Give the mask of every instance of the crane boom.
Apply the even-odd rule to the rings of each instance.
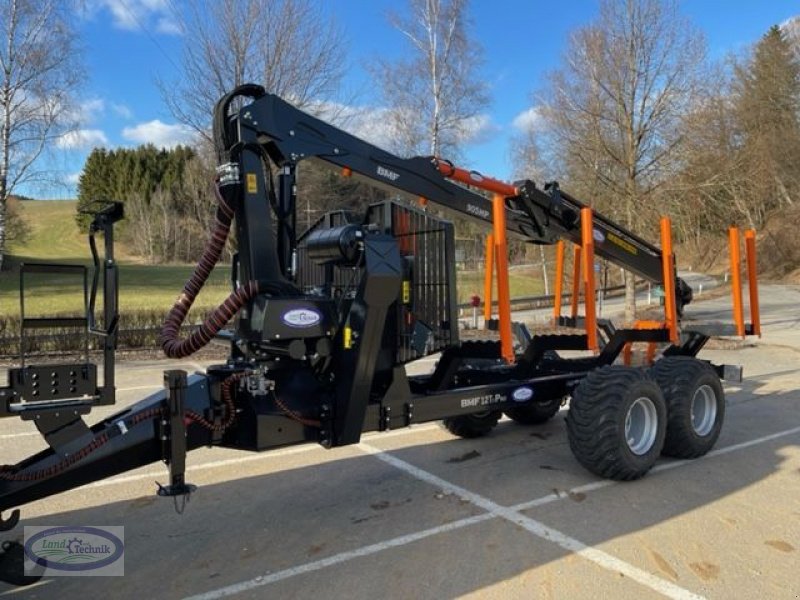
[[[247,142],[243,151],[259,152],[257,146],[263,148],[281,171],[292,172],[297,163],[304,160],[315,159],[380,188],[431,203],[449,212],[471,219],[488,227],[492,225],[492,201],[480,193],[448,180],[454,176],[462,184],[476,186],[491,180],[476,172],[456,168],[446,161],[432,157],[401,158],[299,109],[275,95],[256,89],[247,89],[255,99],[231,116],[218,115],[229,138]],[[580,212],[586,205],[560,189],[556,182],[546,184],[542,190],[530,179],[511,185],[497,182],[506,193],[506,224],[509,235],[515,239],[538,244],[551,244],[563,239],[581,243]],[[593,221],[596,254],[654,283],[663,284],[661,249],[601,214],[595,213]]]

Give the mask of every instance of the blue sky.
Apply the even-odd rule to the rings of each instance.
[[[132,146],[148,142],[164,146],[189,139],[187,134],[166,109],[155,80],[174,78],[180,60],[182,40],[172,19],[172,8],[180,8],[180,0],[87,0],[88,12],[78,23],[85,48],[88,76],[81,98],[84,121],[81,134],[69,139],[53,150],[47,162],[68,185],[58,188],[17,190],[38,197],[74,197],[74,182],[92,145]],[[492,101],[485,114],[487,127],[476,143],[465,148],[465,165],[501,179],[512,177],[508,142],[516,132],[515,120],[532,106],[532,92],[543,85],[547,71],[559,66],[570,30],[590,22],[598,13],[595,0],[472,0],[472,34],[484,47],[485,63],[479,75],[489,83]],[[396,56],[403,52],[403,38],[386,23],[387,10],[402,10],[401,0],[323,0],[325,7],[343,30],[348,43],[349,65],[345,85],[359,106],[380,108],[378,99],[373,95],[365,66],[372,56]],[[685,0],[682,4],[684,13],[705,32],[712,58],[743,49],[758,39],[770,26],[800,14],[798,0]]]

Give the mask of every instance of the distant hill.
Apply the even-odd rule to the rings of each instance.
[[[56,260],[60,261],[89,260],[90,256],[87,236],[79,231],[75,218],[76,208],[76,201],[59,201],[25,200],[18,203],[19,214],[29,226],[31,232],[28,240],[22,244],[9,245],[8,254],[18,257],[40,260]],[[118,255],[124,255],[124,248],[118,245]]]

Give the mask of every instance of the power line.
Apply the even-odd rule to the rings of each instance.
[[[172,58],[158,41],[157,39],[141,21],[133,10],[129,6],[126,0],[119,0],[120,4],[129,15],[168,61],[177,71],[180,71],[180,67],[176,64]],[[170,1],[170,6],[174,7]]]

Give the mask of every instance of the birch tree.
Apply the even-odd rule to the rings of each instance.
[[[70,20],[70,3],[59,0],[0,0],[0,268],[2,268],[7,232],[6,216],[8,197],[20,184],[41,179],[45,176],[37,167],[37,161],[55,141],[77,125],[73,101],[78,85],[83,79],[80,48]]]
[[[408,58],[396,60],[380,60],[372,68],[380,87],[385,105],[390,108],[390,122],[396,142],[394,150],[404,154],[456,155],[459,148],[480,126],[482,112],[488,104],[487,87],[478,74],[481,63],[480,44],[470,37],[468,30],[468,0],[409,0],[407,12],[401,15],[396,13],[389,15],[390,22],[404,37],[410,50]]]

